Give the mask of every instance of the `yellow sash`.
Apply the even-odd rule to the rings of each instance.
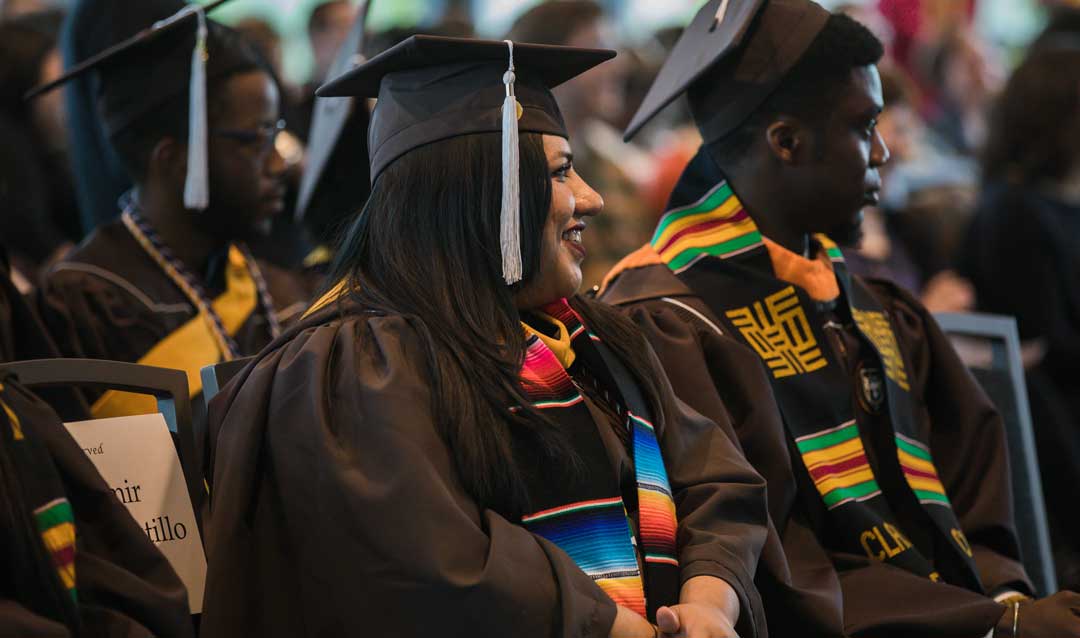
[[[210,317],[204,313],[200,313],[153,346],[137,363],[144,365],[181,369],[187,373],[190,397],[196,397],[202,390],[200,371],[203,366],[214,364],[230,357],[219,346],[214,334]],[[229,251],[226,272],[226,291],[212,302],[213,310],[218,314],[227,333],[234,337],[258,306],[258,292],[242,252],[234,246]],[[103,394],[92,406],[92,416],[98,418],[154,413],[158,411],[155,398],[151,396],[110,390]]]
[[[524,322],[520,322],[527,334],[532,334],[538,337],[556,357],[564,369],[569,369],[573,364],[576,358],[576,354],[572,347],[572,339],[565,324],[557,319],[546,314],[535,311],[533,312],[553,325],[558,331],[558,337],[553,338],[533,328]]]

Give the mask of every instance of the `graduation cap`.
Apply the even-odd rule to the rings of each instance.
[[[337,174],[367,160],[366,139],[359,144],[342,144],[343,139],[366,138],[368,116],[366,104],[351,97],[334,97],[316,100],[313,113],[308,148],[307,164],[301,179],[295,215],[298,221],[308,216],[321,218],[315,225],[326,226],[322,218],[339,214],[346,207],[338,203],[344,201],[356,202],[367,198],[367,185],[355,183],[359,180],[330,180],[330,174]],[[361,4],[350,32],[339,49],[324,81],[339,77],[362,63],[366,19],[374,0],[365,0]]]
[[[828,20],[830,13],[811,0],[710,0],[698,12],[677,42],[624,134],[624,140],[628,141],[661,110],[685,92],[689,94],[690,109],[706,143],[719,140],[742,124],[779,86],[787,72],[798,62]]]
[[[84,74],[95,72],[99,75],[100,111],[106,133],[111,139],[159,111],[169,101],[185,95],[189,99],[188,164],[184,195],[185,208],[203,210],[209,205],[207,142],[208,131],[206,86],[207,81],[252,69],[265,68],[265,63],[250,45],[230,29],[206,19],[205,14],[229,0],[216,0],[204,6],[165,0],[113,1],[104,8],[111,14],[102,21],[122,25],[105,31],[103,37],[113,42],[99,53],[72,67],[60,77],[29,92],[25,99],[31,99]],[[170,3],[177,11],[166,17],[156,20]],[[144,26],[129,38],[120,35],[134,30],[133,23]]]
[[[372,184],[390,163],[413,149],[446,139],[469,134],[502,132],[503,178],[500,238],[503,278],[510,285],[522,279],[520,248],[519,132],[569,136],[551,89],[616,55],[614,51],[499,41],[415,35],[319,88],[318,97],[353,96],[378,98],[370,120],[368,140]]]

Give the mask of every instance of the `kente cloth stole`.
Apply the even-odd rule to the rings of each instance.
[[[543,308],[542,312],[565,335],[561,342],[569,341],[570,348],[556,346],[557,354],[537,333],[527,329],[527,350],[521,374],[522,387],[533,406],[563,429],[582,461],[582,471],[569,482],[545,480],[544,467],[532,468],[529,490],[532,512],[520,519],[524,527],[562,548],[615,602],[653,620],[658,607],[677,603],[680,584],[676,545],[676,519],[675,506],[648,405],[631,374],[595,334],[591,333],[565,299]],[[597,428],[610,425],[595,422],[578,387],[565,368],[576,360],[620,395],[625,411],[636,483],[633,493],[624,494]],[[625,498],[637,505],[635,528]]]
[[[939,570],[912,544],[901,528],[867,458],[854,410],[853,383],[836,357],[823,332],[825,320],[817,304],[804,289],[777,278],[764,239],[717,168],[705,167],[716,175],[709,188],[698,175],[679,184],[652,244],[666,265],[701,299],[730,335],[756,351],[767,371],[793,447],[823,502],[833,528],[841,534],[840,547],[938,581]],[[936,470],[929,448],[918,432],[907,372],[911,367],[898,346],[890,318],[863,283],[848,276],[840,250],[825,236],[816,236],[816,246],[827,253],[859,333],[883,370],[884,388],[876,387],[877,398],[886,404],[892,425],[897,458],[908,487],[934,525],[934,529],[956,560],[939,556],[939,564],[949,565],[949,580],[973,590],[982,591],[970,546],[963,533]],[[701,170],[701,154],[687,171]]]
[[[79,627],[75,563],[76,533],[73,512],[57,470],[45,445],[37,438],[33,423],[22,420],[13,409],[9,395],[13,390],[8,379],[4,378],[0,384],[0,486],[12,507],[12,515],[21,520],[12,531],[12,539],[23,558],[35,567],[34,582],[26,582],[25,593],[33,600],[38,612],[65,623],[70,629]]]
[[[156,344],[138,360],[139,364],[184,370],[187,376],[190,398],[201,394],[202,384],[200,371],[202,367],[241,356],[234,337],[256,311],[261,309],[267,319],[272,337],[280,333],[266,284],[253,257],[240,245],[230,246],[225,267],[226,291],[211,302],[198,280],[179,262],[129,203],[121,218],[135,239],[196,308],[199,313]],[[149,395],[107,391],[91,406],[92,415],[96,418],[152,413],[158,410],[155,398]]]

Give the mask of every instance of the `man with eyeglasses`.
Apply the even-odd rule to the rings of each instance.
[[[119,201],[120,218],[103,225],[45,276],[38,300],[42,316],[66,356],[111,359],[186,370],[193,398],[201,392],[200,370],[203,366],[256,353],[279,332],[284,309],[298,310],[305,293],[296,277],[255,260],[244,245],[284,209],[284,162],[274,143],[281,130],[279,87],[264,60],[239,35],[173,0],[134,2],[105,2],[112,11],[101,47],[109,52],[69,71],[62,81],[93,70],[99,82],[99,115],[111,145],[133,180],[134,188]],[[157,411],[152,397],[109,392],[91,399],[95,418]],[[201,401],[194,401],[197,428],[202,424]],[[139,37],[125,41],[122,36],[136,33]],[[206,24],[204,44],[199,25]]]

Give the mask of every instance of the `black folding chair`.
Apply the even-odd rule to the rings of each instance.
[[[75,386],[152,395],[156,398],[159,410],[173,436],[198,526],[202,529],[201,514],[206,492],[203,484],[201,459],[197,458],[187,377],[183,371],[107,360],[58,358],[20,361],[0,364],[0,370],[12,371],[24,385],[33,388]]]
[[[1048,595],[1058,591],[1033,428],[1015,318],[987,314],[943,313],[935,316],[942,329],[950,338],[966,365],[994,402],[1004,420],[1008,441],[1017,530],[1020,536],[1021,556],[1026,569],[1040,595]]]

